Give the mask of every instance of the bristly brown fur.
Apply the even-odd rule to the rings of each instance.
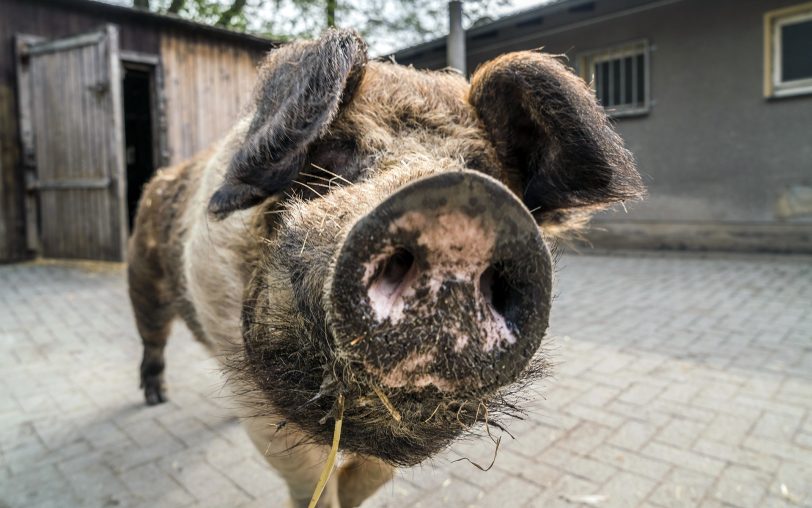
[[[161,171],[146,188],[140,204],[130,248],[129,273],[130,294],[145,349],[141,373],[148,402],[163,402],[163,350],[172,317],[181,316],[197,337],[219,355],[244,415],[273,418],[273,423],[295,429],[302,441],[328,444],[333,433],[328,421],[338,393],[346,395],[342,448],[394,464],[413,464],[433,455],[461,435],[479,432],[486,413],[490,424],[499,425],[499,416],[518,416],[522,389],[532,380],[547,375],[548,361],[541,350],[512,384],[486,393],[373,388],[374,378],[338,353],[326,310],[331,304],[326,292],[341,244],[356,221],[406,184],[426,176],[474,169],[504,183],[532,211],[547,242],[583,227],[589,214],[614,202],[638,198],[644,191],[633,162],[587,85],[553,57],[532,51],[504,55],[476,71],[470,85],[457,74],[420,71],[387,63],[367,62],[364,42],[351,31],[328,31],[318,42],[295,42],[272,52],[261,69],[255,108],[217,147],[184,164]],[[392,407],[388,408],[376,391],[382,393]],[[402,418],[393,418],[392,406]]]

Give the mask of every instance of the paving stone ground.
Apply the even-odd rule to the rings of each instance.
[[[487,440],[460,443],[428,464],[403,471],[364,506],[373,507],[542,507],[575,506],[624,507],[728,506],[747,507],[812,506],[812,258],[629,254],[561,257],[547,352],[556,364],[556,376],[533,387],[529,418],[509,427],[515,439],[504,435],[493,469],[483,473],[459,457],[488,465],[494,450]],[[0,267],[0,507],[284,506],[285,485],[270,471],[231,414],[216,364],[178,322],[168,345],[169,404],[147,408],[136,383],[140,346],[126,296],[123,268],[119,265],[43,262]]]

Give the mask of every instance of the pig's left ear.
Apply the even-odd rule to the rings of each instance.
[[[477,111],[503,164],[511,173],[516,172],[523,188],[523,200],[540,224],[560,225],[614,202],[641,197],[645,191],[632,156],[609,123],[593,92],[585,83],[554,57],[538,52],[520,52],[505,55],[485,64],[476,71],[472,78],[469,100]]]
[[[306,159],[308,147],[324,133],[336,115],[342,103],[350,99],[360,82],[367,59],[366,44],[354,31],[330,29],[317,40],[292,43],[272,51],[262,66],[259,85],[256,96],[256,109],[244,141],[231,160],[223,184],[213,195],[208,206],[209,213],[216,219],[222,219],[232,212],[253,206],[288,186],[297,176]]]

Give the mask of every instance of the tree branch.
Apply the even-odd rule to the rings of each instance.
[[[226,27],[230,26],[234,17],[239,15],[242,11],[246,4],[247,0],[234,0],[230,7],[225,11],[221,15],[215,24],[219,26]]]
[[[177,14],[184,7],[185,3],[186,0],[172,0],[169,7],[168,6],[167,12],[170,13]]]
[[[336,10],[337,0],[326,0],[326,5],[327,27],[335,27],[335,14]]]

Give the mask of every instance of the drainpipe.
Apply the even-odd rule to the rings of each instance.
[[[449,33],[447,39],[447,65],[460,71],[463,75],[467,75],[466,68],[466,60],[465,33],[462,26],[462,1],[458,0],[453,0],[448,2],[449,16]]]

